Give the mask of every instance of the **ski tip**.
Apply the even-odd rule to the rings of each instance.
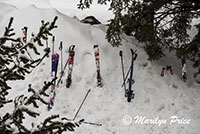
[[[72,45],[69,47],[69,51],[70,51],[74,50],[75,46],[76,45]]]
[[[103,86],[103,84],[98,84],[97,87],[102,88]]]
[[[98,46],[99,45],[94,45],[94,48],[97,48]]]

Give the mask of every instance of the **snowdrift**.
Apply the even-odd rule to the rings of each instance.
[[[7,24],[10,17],[14,17],[13,27],[15,28],[16,36],[22,36],[21,27],[28,26],[28,41],[32,32],[36,33],[41,24],[40,20],[51,21],[56,16],[58,16],[57,26],[59,27],[52,32],[56,36],[55,47],[55,52],[60,53],[58,48],[60,41],[63,41],[63,62],[66,63],[68,56],[68,47],[73,44],[76,45],[75,49],[74,66],[72,76],[72,85],[70,89],[65,88],[65,82],[67,75],[67,68],[63,79],[63,83],[56,90],[55,104],[53,108],[49,113],[46,106],[42,105],[38,110],[40,117],[35,119],[27,119],[23,124],[28,124],[27,127],[31,127],[31,122],[38,123],[49,115],[58,114],[62,117],[73,118],[78,108],[88,89],[92,89],[80,113],[77,117],[77,121],[84,118],[87,121],[104,124],[100,127],[83,124],[78,128],[76,128],[75,134],[151,134],[198,134],[200,131],[200,103],[200,86],[190,79],[190,84],[184,83],[180,78],[180,64],[178,60],[174,58],[174,54],[170,53],[164,58],[157,62],[151,62],[147,61],[147,56],[137,41],[133,38],[123,35],[123,46],[116,48],[111,47],[105,38],[105,26],[92,26],[87,24],[83,24],[61,13],[55,9],[40,9],[33,5],[22,9],[17,9],[7,5],[0,3],[1,10],[0,17],[1,15],[0,26],[1,32]],[[31,83],[33,89],[40,89],[45,81],[51,80],[50,69],[51,71],[51,58],[46,58],[44,62],[22,81],[11,82],[13,89],[10,91],[9,98],[14,98],[18,95],[27,94],[28,83]],[[129,104],[124,96],[124,89],[121,88],[122,80],[121,64],[119,54],[120,49],[124,52],[124,58],[125,70],[127,71],[130,65],[131,55],[130,48],[137,50],[138,56],[134,66],[134,78],[136,82],[133,86],[135,93],[135,98]],[[100,58],[101,74],[105,85],[101,88],[96,87],[96,69],[93,45],[98,44],[100,48]],[[180,124],[176,123],[170,124],[170,116],[176,116],[180,119],[190,119],[190,124]],[[160,77],[160,72],[163,66],[169,65],[173,66],[174,71],[174,75],[170,75],[167,71],[164,77]],[[141,116],[147,119],[154,119],[154,123],[151,122],[141,123],[136,122],[136,116]],[[129,125],[125,125],[123,120],[125,115],[132,117],[132,123]],[[158,125],[155,120],[158,116],[160,120],[168,120],[165,124]],[[14,110],[9,107],[5,107],[0,114],[8,110]],[[51,46],[50,38],[49,40],[49,46]],[[58,71],[60,72],[60,61]],[[8,12],[10,14],[4,14]]]

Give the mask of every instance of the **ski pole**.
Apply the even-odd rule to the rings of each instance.
[[[62,78],[64,74],[64,70],[65,70],[68,64],[69,59],[68,59],[64,67],[64,68],[61,73],[60,77],[58,81],[57,86],[58,88],[60,81],[62,84],[61,80],[62,82]]]
[[[54,53],[54,45],[55,37],[53,35],[51,40],[52,46],[52,52],[50,65],[52,66],[52,60],[53,62],[52,56]],[[52,70],[51,69],[51,71],[52,71]]]
[[[89,122],[87,122],[83,119],[79,121],[80,124],[83,123],[91,125],[102,126],[102,124],[95,123]]]
[[[124,69],[123,60],[123,55],[121,50],[119,54],[121,58],[122,70],[123,78],[124,84],[126,79],[125,78]],[[124,85],[124,89],[126,90],[126,85]]]
[[[54,48],[55,36],[53,36],[52,39],[52,56],[54,53]]]
[[[63,62],[62,49],[62,42],[61,40],[59,49],[61,52],[61,74],[63,70]]]
[[[123,83],[121,87],[123,87],[124,86],[129,73],[130,73],[131,69],[131,65],[127,73]],[[132,57],[135,53],[135,58],[134,56],[133,60],[136,60],[137,56],[136,51],[138,50],[133,51],[131,48]]]
[[[46,42],[46,48],[48,48],[48,35],[46,33],[46,39],[47,37]]]
[[[87,97],[91,90],[92,89],[89,89],[86,95],[81,104],[74,117],[73,120],[74,121],[78,114],[81,108]]]

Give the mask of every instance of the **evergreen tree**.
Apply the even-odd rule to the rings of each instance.
[[[200,74],[200,66],[199,62],[200,60],[198,42],[199,38],[199,33],[192,39],[191,38],[188,32],[193,25],[193,19],[199,19],[200,15],[200,2],[197,0],[142,0],[98,0],[98,4],[110,4],[109,10],[112,10],[114,17],[110,22],[108,26],[107,35],[108,40],[113,46],[117,46],[121,45],[121,33],[124,32],[128,35],[136,36],[136,39],[146,44],[145,49],[149,56],[149,60],[158,60],[159,58],[164,56],[164,51],[163,53],[162,48],[168,48],[171,50],[173,49],[177,51],[177,57],[185,57],[192,61],[193,61],[195,67],[199,67],[199,72],[196,73],[195,76]],[[79,9],[89,8],[93,1],[91,0],[80,0],[78,7]],[[199,26],[200,22],[196,26],[199,32],[200,30]]]
[[[48,49],[45,54],[41,57],[37,49],[38,45],[40,47],[44,46],[43,42],[48,39],[48,36],[52,36],[51,31],[57,27],[55,24],[58,18],[57,15],[51,23],[47,22],[41,21],[42,25],[39,30],[38,34],[32,36],[31,40],[24,45],[20,38],[14,38],[15,33],[13,27],[12,29],[13,18],[11,18],[8,25],[5,29],[4,35],[0,39],[0,109],[4,107],[7,104],[13,102],[14,104],[14,109],[9,111],[0,117],[0,134],[9,134],[16,133],[27,134],[31,133],[36,134],[61,133],[68,130],[70,131],[74,131],[74,128],[78,126],[78,124],[74,123],[67,122],[67,123],[59,121],[59,115],[53,115],[44,120],[43,124],[38,124],[37,128],[32,129],[28,129],[23,123],[26,118],[37,118],[40,114],[34,111],[34,109],[29,107],[32,106],[35,108],[39,108],[38,101],[46,106],[48,104],[43,97],[49,97],[45,92],[52,84],[56,79],[56,78],[49,82],[45,82],[41,90],[34,90],[29,83],[28,92],[32,94],[29,96],[21,95],[17,97],[13,100],[9,100],[5,97],[9,94],[9,90],[15,90],[14,88],[8,85],[7,81],[23,80],[27,74],[31,73],[33,69],[37,67],[44,59],[49,54],[50,50]],[[32,58],[33,55],[28,54],[32,51],[36,56],[33,57],[40,57],[38,58]],[[30,115],[27,117],[25,114]]]

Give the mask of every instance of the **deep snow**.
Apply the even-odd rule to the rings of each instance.
[[[140,46],[143,46],[133,38],[123,35],[123,46],[114,49],[105,39],[105,31],[106,27],[102,25],[98,26],[92,26],[87,24],[83,24],[65,15],[53,8],[48,8],[42,9],[32,5],[25,8],[18,9],[12,6],[6,4],[0,3],[0,34],[2,35],[4,28],[12,15],[14,18],[13,28],[15,28],[16,36],[22,36],[21,29],[24,25],[28,27],[28,35],[30,38],[31,32],[37,33],[38,28],[41,20],[51,21],[56,15],[59,17],[57,22],[58,28],[52,31],[56,38],[56,43],[55,52],[60,53],[58,49],[60,41],[63,41],[64,52],[63,57],[65,63],[68,57],[68,47],[73,44],[76,45],[71,89],[66,89],[64,84],[60,85],[56,90],[56,95],[55,104],[52,110],[48,113],[47,107],[43,105],[37,110],[41,114],[39,118],[35,119],[31,118],[24,121],[30,128],[32,120],[36,124],[52,114],[58,114],[63,117],[73,118],[78,108],[88,89],[92,89],[80,113],[77,117],[77,121],[83,118],[87,121],[98,123],[102,123],[103,127],[99,127],[83,124],[73,133],[82,134],[143,134],[198,134],[200,131],[200,102],[200,87],[191,76],[193,71],[192,67],[188,64],[189,82],[185,84],[180,78],[181,63],[174,56],[173,52],[167,54],[167,56],[156,62],[151,62],[147,61],[147,55]],[[33,89],[41,89],[43,82],[51,80],[50,73],[50,64],[51,58],[46,58],[44,62],[22,81],[10,82],[14,88],[10,91],[9,98],[13,98],[22,94],[27,94],[28,83],[31,83]],[[122,82],[122,76],[120,59],[118,51],[123,50],[125,67],[126,72],[130,64],[131,57],[130,48],[137,49],[138,57],[135,62],[134,71],[134,78],[136,82],[133,86],[136,95],[134,100],[129,104],[124,96],[124,90],[121,86]],[[100,88],[96,87],[96,68],[93,47],[94,43],[100,45],[100,59],[101,73],[104,83],[104,87]],[[160,126],[156,124],[137,124],[134,119],[137,116],[142,116],[148,119],[153,119],[159,117],[160,119],[167,120],[167,123]],[[171,116],[176,116],[180,118],[191,119],[191,124],[183,125],[176,123],[170,125],[169,121]],[[175,74],[172,77],[167,71],[164,77],[160,77],[161,68],[167,65],[172,65]],[[133,118],[133,122],[129,125],[123,124],[122,120],[125,115],[129,115]],[[12,110],[10,105],[0,111],[1,116],[6,110]],[[67,68],[63,81],[65,82],[67,72]],[[60,72],[60,63],[59,70]]]

